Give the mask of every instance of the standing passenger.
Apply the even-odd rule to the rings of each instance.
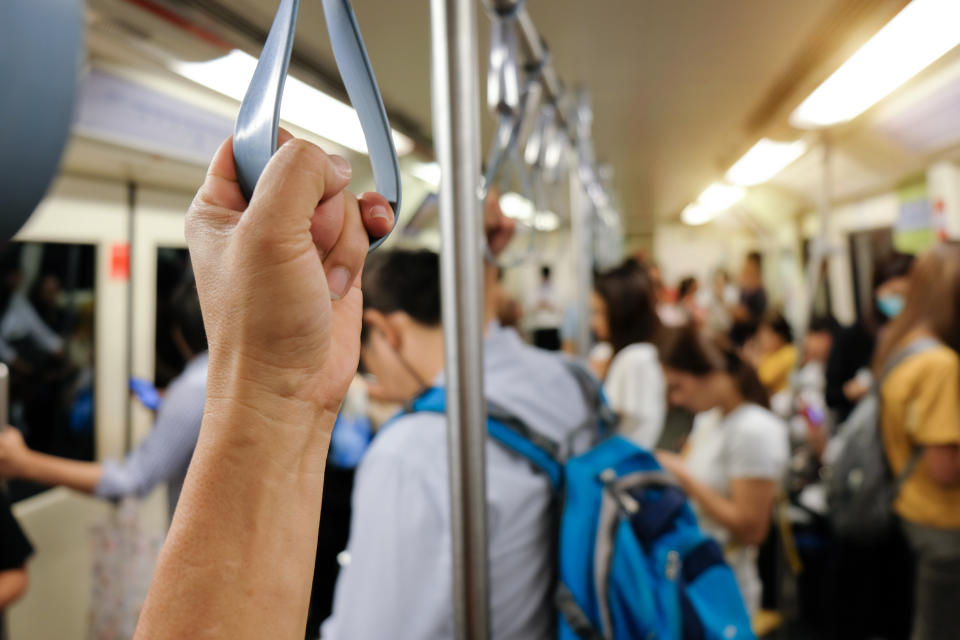
[[[741,272],[740,283],[740,300],[733,310],[734,324],[731,331],[731,336],[736,344],[743,345],[756,329],[759,322],[767,310],[768,302],[766,291],[763,284],[763,257],[760,252],[754,251],[747,255]]]
[[[151,432],[123,461],[88,462],[68,459],[30,450],[17,430],[11,428],[0,434],[0,476],[25,479],[44,485],[63,486],[108,499],[118,499],[128,496],[146,496],[157,484],[167,484],[169,507],[172,516],[198,438],[204,410],[208,361],[207,346],[199,301],[192,284],[183,286],[174,294],[171,306],[173,310],[173,338],[188,362],[186,368],[169,386]]]
[[[767,409],[767,396],[753,369],[731,350],[723,349],[690,327],[676,331],[666,342],[661,355],[667,380],[671,402],[698,414],[684,457],[663,451],[656,453],[660,463],[675,476],[692,500],[702,527],[727,550],[727,559],[735,573],[748,611],[753,615],[759,608],[762,590],[757,567],[757,548],[765,539],[769,530],[774,502],[788,463],[789,443],[785,424]]]
[[[956,637],[960,619],[960,356],[960,243],[950,242],[938,246],[918,258],[911,272],[909,289],[902,312],[896,316],[881,339],[875,361],[875,376],[896,353],[918,339],[933,338],[940,342],[940,346],[908,358],[887,375],[881,390],[881,421],[888,460],[895,475],[903,473],[912,459],[920,461],[903,484],[895,505],[916,558],[915,604],[912,640],[943,640]]]
[[[790,375],[797,363],[798,353],[793,341],[793,331],[787,320],[778,312],[771,312],[760,323],[754,340],[758,351],[757,364],[757,375],[771,397],[787,389],[790,381]]]
[[[440,413],[414,412],[398,418],[380,429],[358,470],[353,500],[353,520],[348,548],[349,560],[338,578],[332,617],[322,626],[322,640],[445,639],[454,637],[451,556],[451,525],[446,416]],[[491,637],[546,639],[554,626],[553,500],[548,479],[525,462],[488,438],[485,452],[489,542]],[[365,309],[361,356],[366,367],[389,397],[413,400],[431,386],[443,386],[444,355],[438,255],[425,251],[395,251],[371,255],[362,278]],[[565,442],[589,414],[580,386],[559,356],[525,345],[516,332],[493,323],[492,270],[488,266],[485,317],[489,323],[483,353],[485,397],[554,441]],[[501,215],[488,223],[491,250],[502,248],[503,230],[512,230],[512,223]]]
[[[597,276],[592,297],[592,329],[598,340],[611,343],[613,354],[604,384],[607,398],[611,406],[620,416],[624,432],[641,446],[650,449],[656,446],[661,434],[666,413],[666,398],[664,378],[655,344],[661,329],[653,283],[646,269],[632,259],[615,268]]]

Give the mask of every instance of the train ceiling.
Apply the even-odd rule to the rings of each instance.
[[[800,135],[786,124],[789,113],[823,79],[906,4],[906,0],[806,0],[802,2],[770,2],[766,0],[686,1],[632,0],[531,0],[527,7],[552,52],[556,68],[567,85],[585,85],[591,92],[595,111],[594,134],[598,157],[614,168],[616,189],[625,208],[627,234],[643,237],[655,223],[671,219],[760,137],[791,138]],[[954,52],[864,117],[832,134],[837,197],[852,197],[887,187],[911,172],[922,170],[924,160],[960,142],[960,130],[949,115],[960,101],[960,65]],[[255,54],[273,16],[277,0],[89,0],[91,7],[157,46],[194,60],[221,55],[225,47],[236,46]],[[393,124],[430,153],[429,1],[425,0],[353,0]],[[298,74],[334,94],[343,92],[329,46],[319,1],[302,0],[294,61]],[[810,153],[778,176],[770,186],[791,196],[799,209],[815,203],[821,179],[818,154]],[[485,66],[488,21],[480,15],[480,60]],[[903,97],[903,93],[927,96],[922,106]],[[484,113],[485,140],[491,135],[491,117]]]

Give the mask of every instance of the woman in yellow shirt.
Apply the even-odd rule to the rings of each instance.
[[[757,363],[757,375],[769,394],[773,396],[787,389],[790,375],[796,365],[798,353],[793,343],[793,334],[792,329],[783,315],[778,312],[773,312],[764,317],[760,324],[755,338],[761,355]]]
[[[918,466],[905,482],[895,504],[917,561],[915,609],[912,640],[937,640],[956,637],[960,622],[960,355],[960,243],[949,242],[937,246],[917,260],[911,273],[911,286],[904,308],[882,337],[875,360],[875,371],[882,371],[886,362],[898,351],[919,338],[936,338],[942,345],[908,358],[888,375],[883,385],[881,418],[885,448],[894,475],[903,472],[915,451],[920,457]]]

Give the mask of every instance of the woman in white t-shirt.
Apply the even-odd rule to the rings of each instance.
[[[651,449],[658,443],[663,427],[666,410],[666,389],[655,341],[662,327],[656,311],[656,300],[652,280],[644,267],[634,260],[628,260],[621,265],[597,276],[591,303],[591,326],[597,340],[611,344],[613,355],[606,372],[604,388],[611,407],[620,415],[623,432],[640,446]]]
[[[760,607],[761,587],[756,564],[757,549],[769,532],[773,507],[789,458],[787,426],[767,408],[767,395],[754,370],[734,352],[723,348],[690,327],[678,330],[665,341],[661,357],[672,402],[698,414],[683,456],[665,452],[657,452],[659,462],[673,474],[690,497],[702,528],[716,539],[726,550],[727,559],[735,573],[748,610],[753,613]]]

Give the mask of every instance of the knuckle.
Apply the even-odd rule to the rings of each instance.
[[[325,153],[316,145],[306,140],[296,138],[283,145],[282,149],[287,149],[291,161],[301,166],[306,166],[310,167],[323,165],[325,161]]]

